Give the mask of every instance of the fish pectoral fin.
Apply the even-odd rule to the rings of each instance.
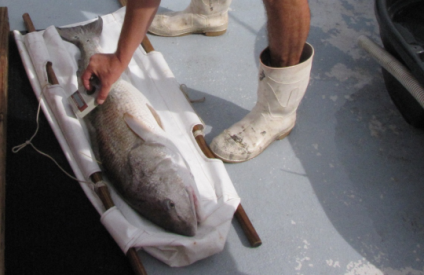
[[[158,128],[153,128],[148,126],[143,120],[133,116],[133,115],[126,113],[124,115],[124,119],[128,127],[145,142],[156,143],[163,143],[166,141],[166,137],[159,132],[162,131]]]
[[[155,119],[159,126],[164,130],[164,129],[161,119],[159,115],[154,108],[150,105],[146,103],[147,106],[150,111]]]
[[[130,114],[126,113],[125,113],[123,117],[125,122],[130,129],[144,141],[149,141],[150,137],[149,136],[149,132],[151,132],[142,120],[139,119]]]
[[[148,126],[143,120],[133,116],[133,115],[126,113],[124,115],[124,119],[128,127],[145,142],[152,143],[161,144],[165,146],[173,151],[177,153],[176,156],[180,154],[176,146],[170,139],[166,133],[160,128],[153,128]]]

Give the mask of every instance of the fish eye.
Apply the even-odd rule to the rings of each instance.
[[[165,199],[164,202],[165,205],[168,210],[173,209],[175,208],[175,204],[172,200],[168,199]]]

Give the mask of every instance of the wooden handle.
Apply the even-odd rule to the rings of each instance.
[[[139,257],[135,248],[130,248],[127,253],[126,255],[129,260],[133,270],[136,275],[147,275],[147,273]],[[102,186],[98,188],[96,192],[101,200],[106,210],[111,208],[115,206],[107,186]],[[102,173],[100,172],[95,172],[97,173],[93,173],[90,177],[93,182],[96,183],[103,180]]]
[[[36,30],[28,13],[24,13],[26,14],[22,14],[24,15],[22,16],[27,30],[28,32],[32,32],[36,31]]]
[[[139,257],[138,256],[136,249],[132,247],[128,250],[126,255],[135,274],[138,275],[147,275],[147,273]],[[107,186],[101,186],[97,189],[96,193],[97,193],[105,208],[107,210],[115,206],[110,194],[109,190]],[[93,173],[90,177],[93,182],[96,183],[103,180],[102,173],[100,172],[95,172],[97,173]]]
[[[146,34],[141,44],[144,49],[147,52],[145,53],[149,53],[153,51],[154,51],[154,49],[150,41],[147,36]]]
[[[7,109],[8,87],[8,67],[9,33],[10,31],[7,7],[1,7],[0,10],[0,275],[5,275],[5,263],[4,259],[5,253],[5,210],[6,188],[6,147],[7,125]]]
[[[236,217],[244,232],[249,242],[252,247],[256,247],[261,246],[262,242],[260,238],[252,224],[246,213],[244,209],[240,203],[235,213],[235,217]]]
[[[54,85],[59,84],[59,82],[53,69],[53,66],[51,62],[49,60],[46,65],[46,69],[49,83]]]
[[[195,138],[200,148],[207,158],[216,158],[215,154],[212,152],[207,144],[203,135],[203,134],[199,135],[196,135]],[[194,134],[198,131],[202,131],[204,127],[203,126],[203,125],[198,124],[193,127],[193,134]]]
[[[261,246],[262,242],[260,238],[243,208],[240,203],[235,213],[235,216],[240,224],[249,242],[252,247],[256,247]],[[207,158],[216,158],[215,154],[211,150],[205,141],[204,136],[200,134],[196,134],[195,138],[200,148]],[[203,125],[198,124],[193,127],[193,135],[195,132],[203,130]]]
[[[147,275],[147,273],[139,257],[135,248],[130,248],[127,253],[126,255],[128,259],[129,260],[133,270],[136,275]],[[107,186],[102,186],[98,188],[96,192],[100,198],[106,210],[111,208],[115,206]],[[102,173],[100,172],[95,172],[97,173],[93,173],[90,177],[93,182],[96,183],[103,180]]]
[[[107,210],[115,206],[110,194],[108,187],[105,184],[104,186],[100,186],[100,187],[96,189],[96,192],[103,204],[106,210]],[[93,182],[96,183],[103,180],[102,173],[100,172],[95,172],[97,173],[93,173],[90,177]]]
[[[129,260],[133,270],[135,274],[140,275],[147,275],[147,273],[139,257],[135,248],[130,248],[127,253],[126,255]]]

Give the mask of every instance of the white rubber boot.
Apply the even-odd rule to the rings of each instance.
[[[176,12],[169,12],[156,15],[148,31],[153,34],[161,36],[178,36],[195,33],[202,33],[211,36],[216,36],[224,34],[226,32],[228,24],[228,10],[231,0],[191,0],[190,4],[184,11]]]
[[[259,82],[257,95],[258,97],[257,102],[252,111],[241,120],[222,132],[221,134],[214,138],[210,146],[215,155],[224,161],[233,163],[246,161],[257,156],[275,140],[281,139],[287,136],[295,125],[296,117],[296,111],[304,95],[308,85],[314,52],[313,48],[310,44],[306,43],[304,47],[300,63],[294,66],[277,68],[267,66],[269,58],[269,51],[267,47],[260,55]]]

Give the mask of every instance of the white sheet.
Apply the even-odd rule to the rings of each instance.
[[[167,232],[141,217],[127,205],[115,191],[112,185],[107,182],[116,206],[105,212],[101,202],[93,190],[92,184],[79,183],[89,199],[101,215],[101,221],[125,253],[130,247],[141,248],[170,266],[184,266],[219,252],[223,249],[234,212],[241,200],[235,190],[223,164],[220,160],[206,158],[198,146],[192,133],[193,127],[202,123],[179,89],[179,85],[160,52],[145,53],[141,46],[137,50],[123,77],[133,83],[150,101],[160,116],[166,130],[171,132],[175,142],[188,163],[196,181],[196,186],[199,193],[199,208],[200,223],[196,237],[186,237]],[[14,33],[27,73],[37,98],[41,100],[42,108],[77,178],[82,181],[88,181],[91,174],[101,170],[94,160],[94,155],[91,149],[86,129],[83,123],[75,117],[67,100],[68,96],[77,90],[76,70],[79,51],[75,46],[62,40],[58,35],[56,29],[52,26],[43,31],[23,35],[16,31]],[[125,7],[113,13],[102,16],[104,23],[101,45],[105,52],[115,51],[125,11]],[[48,85],[45,65],[50,60],[61,85]],[[82,25],[88,22],[82,22],[74,25]]]

